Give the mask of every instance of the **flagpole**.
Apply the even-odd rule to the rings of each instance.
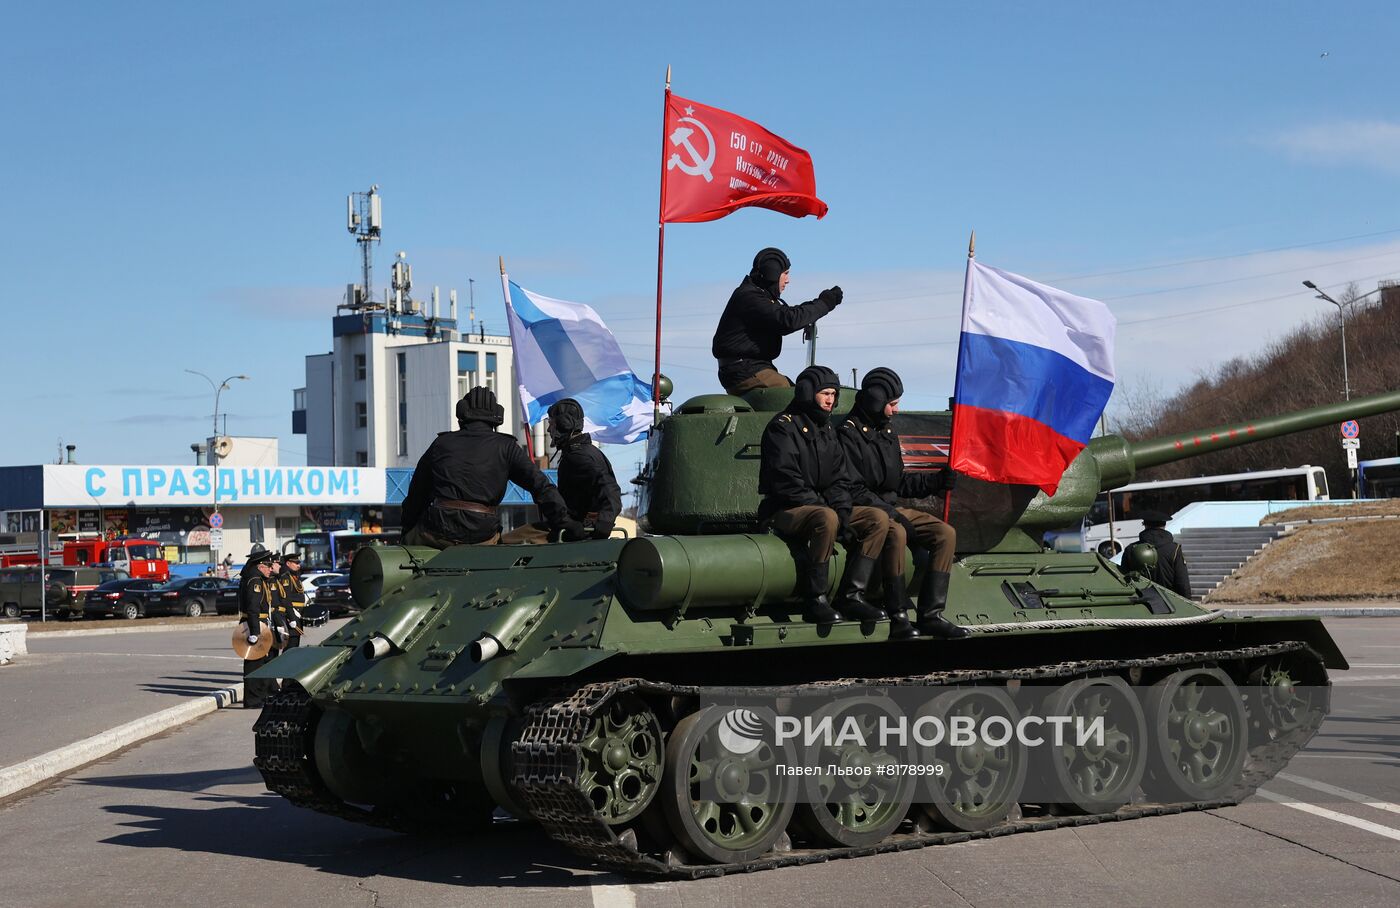
[[[667,66],[663,106],[662,152],[661,157],[658,225],[658,249],[654,367],[652,387],[654,412],[653,417],[653,426],[661,421],[660,395],[661,323],[662,315],[664,246],[664,237],[666,198],[666,125],[671,89],[671,66]]]
[[[960,318],[958,352],[955,368],[955,385],[953,399],[954,403],[958,395],[958,383],[962,374],[961,363],[963,346],[961,342],[963,328],[965,323],[972,264],[975,256],[975,228],[970,234],[963,295],[962,312]],[[953,430],[956,410],[955,403],[950,409],[950,427],[949,466],[950,470],[955,460],[954,455],[953,440],[956,436]],[[943,520],[948,523],[951,507],[952,490],[946,490],[945,497]]]
[[[512,355],[513,372],[518,374],[518,366],[515,362],[515,357],[513,324],[509,321],[509,314],[511,309],[508,276],[504,267],[503,256],[498,256],[498,260],[504,300],[508,315],[508,326],[511,330],[512,344]],[[514,391],[517,400],[521,405],[521,414],[527,450],[532,461],[536,461],[533,436],[527,413],[519,394],[519,384],[517,380]]]

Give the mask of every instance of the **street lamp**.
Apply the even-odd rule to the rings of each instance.
[[[194,370],[184,369],[185,372],[203,377],[215,391],[215,401],[213,419],[213,431],[212,435],[216,440],[219,436],[218,421],[219,401],[222,390],[230,388],[229,382],[233,380],[250,380],[249,376],[240,374],[227,377],[217,385],[208,375]]]
[[[1332,298],[1323,291],[1311,280],[1304,280],[1302,285],[1316,292],[1316,298],[1329,302],[1338,307],[1341,326],[1344,384],[1344,398],[1349,401],[1350,397],[1349,377],[1347,359],[1346,330],[1345,308],[1344,304]]]

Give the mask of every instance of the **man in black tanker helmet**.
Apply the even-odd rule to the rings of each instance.
[[[607,457],[592,442],[589,434],[584,432],[584,412],[577,400],[566,398],[553,403],[547,410],[547,427],[552,442],[560,454],[558,466],[558,489],[570,513],[560,535],[563,541],[608,538],[621,511],[621,491]],[[549,524],[538,521],[508,533],[502,539],[502,544],[541,544],[551,541]]]
[[[881,509],[866,504],[864,490],[853,490],[842,447],[829,420],[839,392],[839,380],[833,371],[822,366],[811,366],[798,375],[793,403],[771,420],[762,435],[759,490],[763,497],[758,517],[786,539],[805,544],[805,558],[798,564],[798,591],[804,600],[804,620],[826,625],[843,618],[872,622],[886,616],[864,597],[889,529],[889,519]],[[834,607],[828,600],[829,562],[838,536],[846,542],[847,564]]]
[[[1181,547],[1166,528],[1169,518],[1159,511],[1147,510],[1139,513],[1145,528],[1138,537],[1139,541],[1153,545],[1158,555],[1156,567],[1151,571],[1151,580],[1170,589],[1189,600],[1192,596],[1189,573]]]
[[[864,378],[850,414],[838,432],[853,473],[853,480],[874,494],[891,520],[890,538],[896,544],[888,546],[884,563],[885,610],[892,616],[892,636],[916,636],[902,629],[896,616],[904,616],[909,599],[904,580],[904,547],[927,550],[929,562],[918,594],[916,633],[950,639],[971,636],[969,631],[943,618],[957,537],[953,528],[932,515],[916,509],[896,507],[898,498],[919,498],[953,489],[956,474],[946,468],[938,473],[905,471],[899,436],[890,425],[904,391],[901,379],[894,371],[883,367],[871,370]]]
[[[793,383],[776,369],[774,361],[782,350],[782,337],[811,326],[841,303],[843,294],[839,285],[822,291],[817,299],[795,306],[789,305],[780,298],[789,281],[790,260],[780,249],[769,247],[760,251],[755,257],[751,271],[733,292],[722,314],[712,342],[712,353],[718,361],[718,378],[727,393],[737,395],[761,387],[791,387]]]
[[[492,391],[477,386],[456,404],[458,431],[440,433],[419,460],[401,509],[405,543],[442,549],[456,545],[497,544],[501,534],[498,510],[510,480],[530,493],[550,528],[562,527],[568,518],[567,509],[559,493],[511,435],[496,431],[505,416]]]

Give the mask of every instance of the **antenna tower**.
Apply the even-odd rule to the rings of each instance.
[[[357,287],[353,285],[348,290],[346,303],[350,309],[358,309],[373,304],[372,278],[373,262],[372,244],[380,243],[382,228],[381,200],[376,183],[366,192],[351,193],[347,198],[347,229],[355,238],[361,249],[362,263],[362,284]]]

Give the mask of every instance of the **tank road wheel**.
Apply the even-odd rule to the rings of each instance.
[[[1042,746],[1042,777],[1059,799],[1055,806],[1063,813],[1090,814],[1113,812],[1130,800],[1144,777],[1147,749],[1145,716],[1135,694],[1125,681],[1115,676],[1080,678],[1054,690],[1043,702],[1041,716],[1050,717],[1070,716],[1069,724],[1061,726],[1064,736],[1062,746]],[[1091,733],[1102,719],[1102,734],[1093,734],[1082,744],[1078,744],[1080,728]],[[1046,735],[1052,734],[1053,726],[1046,722]]]
[[[803,765],[823,767],[834,765],[847,774],[806,776],[797,812],[802,827],[823,844],[847,847],[861,847],[879,842],[896,829],[908,813],[913,799],[916,778],[902,771],[910,762],[908,748],[893,744],[887,745],[881,740],[880,722],[883,717],[889,726],[895,726],[903,716],[890,701],[877,697],[858,697],[835,701],[812,715],[814,725],[830,717],[834,740],[811,747]],[[847,741],[845,731],[859,727],[861,741]]]
[[[925,749],[920,764],[939,768],[941,774],[926,776],[921,784],[927,801],[919,806],[924,816],[938,829],[958,831],[982,831],[1004,822],[1018,801],[1026,779],[1029,759],[1026,748],[1013,734],[1022,716],[1009,695],[999,687],[971,687],[940,693],[920,711],[914,722],[925,716],[937,717],[945,731],[941,742]],[[952,745],[947,738],[955,720],[969,721],[978,732],[973,743]],[[998,718],[1004,718],[1006,742],[994,745],[1004,734]]]
[[[1297,667],[1280,661],[1257,667],[1249,676],[1247,684],[1250,703],[1250,723],[1264,740],[1270,740],[1319,722],[1325,706],[1325,687],[1313,687],[1296,671]],[[1326,685],[1325,677],[1311,684]]]
[[[637,817],[648,805],[660,787],[662,772],[662,735],[657,718],[642,700],[634,695],[626,694],[614,699],[594,720],[580,747],[582,762],[578,784],[605,822],[611,825],[623,824]]]
[[[1221,669],[1204,667],[1175,671],[1154,684],[1146,696],[1147,723],[1151,734],[1148,750],[1148,772],[1143,785],[1150,798],[1164,802],[1213,800],[1224,796],[1238,780],[1246,757],[1248,735],[1243,702],[1236,686]]]
[[[794,810],[792,776],[778,775],[778,764],[791,765],[790,751],[775,746],[774,719],[769,711],[710,706],[681,719],[672,732],[666,750],[666,762],[662,803],[670,829],[685,850],[716,863],[743,863],[758,857],[770,850],[783,835]]]

